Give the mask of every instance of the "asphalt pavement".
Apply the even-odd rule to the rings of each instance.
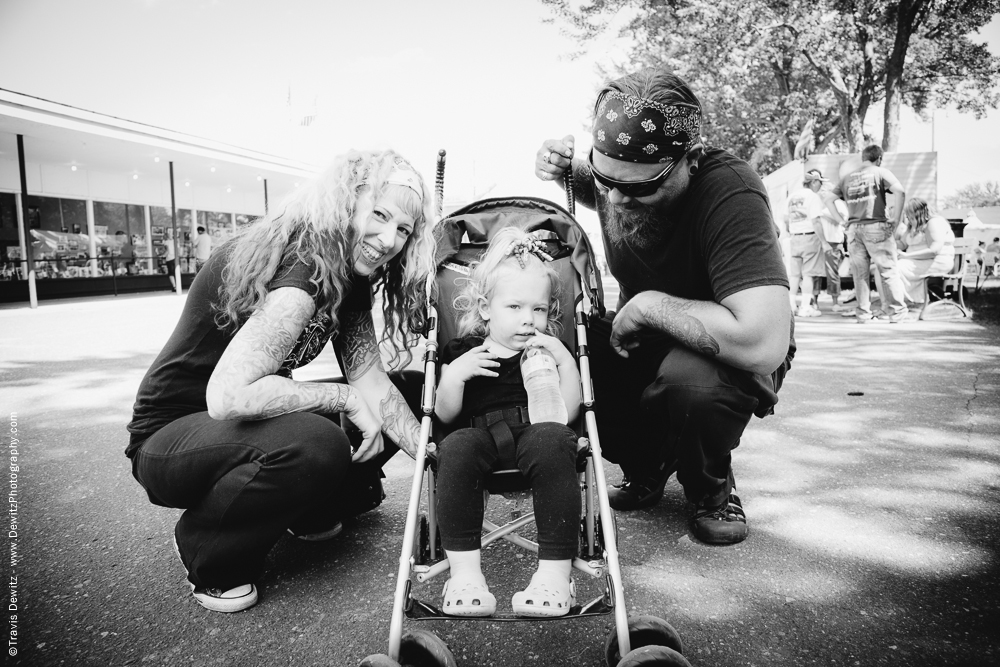
[[[797,322],[799,352],[772,417],[753,420],[734,456],[736,477],[752,529],[748,540],[736,546],[712,547],[693,541],[686,524],[690,511],[674,478],[656,508],[617,515],[627,610],[667,619],[683,637],[686,656],[694,667],[816,665],[984,666],[1000,664],[1000,565],[997,552],[1000,535],[1000,333],[969,321],[858,324],[830,314]],[[125,429],[138,383],[173,327],[185,297],[166,294],[52,302],[0,309],[0,409],[5,456],[12,452],[6,420],[16,421],[17,487],[16,537],[5,531],[20,560],[2,559],[11,579],[9,665],[356,665],[367,655],[386,651],[393,589],[412,466],[401,454],[388,464],[384,505],[350,523],[336,540],[316,545],[283,538],[271,553],[256,607],[231,616],[206,611],[192,600],[170,542],[179,511],[152,506],[130,474]],[[569,621],[511,623],[449,621],[407,622],[405,629],[430,630],[447,642],[461,667],[603,666],[605,638],[614,626],[610,616]],[[502,543],[485,550],[486,574],[502,606],[530,578],[532,558]],[[414,586],[420,596],[436,602],[444,580]],[[326,375],[331,361],[326,353],[302,374]],[[577,575],[582,597],[598,587]],[[620,479],[618,467],[608,466],[610,483]]]

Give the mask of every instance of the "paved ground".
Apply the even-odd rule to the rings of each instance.
[[[741,665],[998,665],[1000,502],[1000,348],[997,333],[969,322],[859,325],[830,315],[798,324],[800,350],[774,417],[753,422],[735,455],[737,478],[753,528],[749,540],[735,547],[708,547],[691,541],[682,494],[674,479],[657,508],[618,516],[628,610],[665,618],[679,629],[694,667]],[[153,507],[129,474],[124,427],[138,382],[172,328],[183,298],[161,294],[0,309],[0,414],[16,413],[20,470],[16,576],[18,665],[355,665],[367,654],[385,651],[392,591],[410,472],[408,461],[399,456],[387,469],[387,501],[331,542],[316,546],[283,539],[273,550],[257,608],[230,616],[206,612],[191,599],[169,541],[179,511]],[[443,622],[405,626],[432,630],[450,643],[460,666],[602,666],[604,640],[613,622],[601,618],[522,624]],[[488,550],[489,576],[501,604],[528,579],[529,563],[504,545]],[[417,587],[420,594],[436,600],[442,581]]]

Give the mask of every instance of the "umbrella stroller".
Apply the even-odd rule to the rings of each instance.
[[[653,616],[627,617],[616,540],[616,524],[608,499],[595,412],[587,348],[587,318],[603,314],[603,293],[588,237],[569,211],[549,201],[532,198],[496,198],[475,202],[445,217],[434,229],[438,241],[436,291],[428,287],[428,326],[422,401],[422,425],[403,538],[390,629],[388,653],[369,656],[361,662],[362,667],[394,667],[403,666],[452,667],[457,664],[447,645],[431,632],[420,630],[403,633],[404,618],[412,621],[443,620],[475,622],[564,620],[613,613],[616,626],[605,642],[608,667],[634,667],[640,665],[691,667],[683,655],[679,634],[666,622]],[[448,571],[449,564],[438,542],[435,502],[435,465],[426,448],[435,427],[433,422],[438,343],[456,337],[457,324],[452,304],[458,280],[469,273],[468,265],[479,257],[496,231],[508,226],[520,226],[541,238],[563,282],[563,339],[576,353],[582,380],[583,406],[577,431],[580,436],[579,474],[582,498],[580,555],[573,560],[574,570],[604,581],[603,593],[591,601],[575,604],[566,615],[551,619],[519,617],[507,612],[485,617],[460,617],[447,615],[431,603],[413,597],[411,576],[422,583]],[[516,513],[511,522],[501,526],[484,519],[483,547],[500,538],[537,553],[538,545],[515,532],[533,521],[533,512]],[[486,486],[489,493],[503,493],[527,488],[527,480],[516,470],[494,471]],[[420,514],[422,489],[426,485],[427,513]],[[443,162],[439,160],[438,196],[440,201]],[[435,303],[429,297],[434,291],[438,295]]]

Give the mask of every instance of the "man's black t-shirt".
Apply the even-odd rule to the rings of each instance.
[[[604,245],[609,268],[621,287],[621,304],[643,291],[652,290],[691,300],[720,302],[732,294],[754,287],[769,285],[789,285],[765,189],[760,178],[745,162],[720,149],[709,148],[703,157],[687,191],[663,223],[661,236],[652,248],[637,249],[627,243],[613,244],[604,233]],[[606,202],[606,198],[595,191],[596,202]]]
[[[214,253],[193,281],[181,316],[170,338],[142,380],[134,406],[133,417],[127,428],[132,435],[125,454],[131,458],[142,442],[159,429],[180,417],[207,410],[206,396],[207,384],[220,358],[235,334],[221,329],[214,323],[222,273],[228,261],[230,248],[227,243]],[[291,378],[291,371],[312,361],[322,350],[328,340],[336,340],[337,333],[328,314],[316,312],[277,373]],[[310,281],[312,267],[297,260],[290,260],[278,268],[275,279],[269,283],[269,290],[290,286],[302,289],[315,296],[318,288]],[[371,310],[373,299],[371,285],[366,277],[352,276],[348,291],[340,305],[338,316],[342,320],[346,312],[366,312]]]

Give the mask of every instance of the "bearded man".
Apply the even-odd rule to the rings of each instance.
[[[772,414],[779,388],[794,353],[788,284],[765,187],[749,165],[723,150],[704,146],[700,135],[702,115],[700,103],[683,80],[662,69],[649,69],[609,82],[596,97],[592,150],[587,156],[575,157],[573,136],[545,141],[536,156],[535,173],[540,179],[562,181],[563,173],[572,166],[576,202],[598,211],[608,266],[622,288],[616,314],[591,323],[588,338],[604,455],[623,469],[624,481],[608,493],[613,508],[622,511],[652,506],[661,499],[666,481],[674,471],[694,509],[690,526],[695,537],[706,543],[732,545],[748,535],[746,516],[735,490],[731,451],[738,445],[751,416]]]

